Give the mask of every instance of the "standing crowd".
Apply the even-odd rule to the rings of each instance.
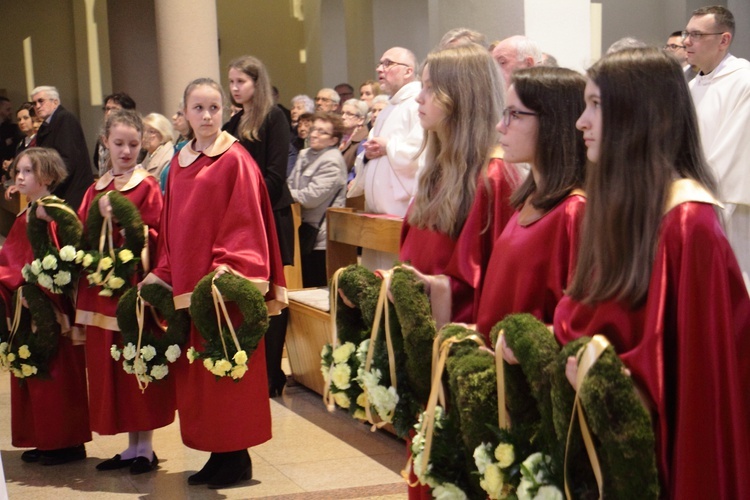
[[[51,297],[62,333],[47,376],[12,380],[13,446],[30,448],[21,459],[50,466],[84,458],[92,430],[100,434],[128,433],[128,448],[97,466],[100,471],[128,467],[133,475],[154,471],[159,462],[151,444],[154,430],[172,423],[177,409],[184,445],[211,453],[205,465],[187,481],[217,489],[252,478],[249,449],[272,438],[268,398],[282,393],[286,379],[280,364],[288,318],[283,266],[295,260],[291,204],[300,203],[303,225],[299,232],[304,287],[327,284],[325,211],[364,196],[364,211],[404,218],[399,256],[362,251],[362,264],[372,269],[390,269],[397,259],[411,267],[425,285],[437,324],[467,322],[488,340],[492,327],[510,313],[529,313],[551,326],[560,345],[584,336],[605,335],[629,371],[651,415],[661,490],[669,498],[750,498],[750,393],[741,386],[750,376],[750,297],[750,176],[742,169],[750,157],[750,63],[729,53],[736,25],[728,9],[716,5],[695,10],[683,31],[671,33],[663,50],[625,39],[582,74],[558,66],[529,39],[517,35],[487,46],[483,35],[463,29],[449,31],[421,65],[410,50],[396,46],[384,52],[376,68],[378,80],[362,83],[358,100],[348,83],[293,98],[289,115],[276,103],[268,72],[260,60],[247,55],[231,61],[228,70],[229,92],[238,111],[224,124],[225,92],[213,79],[191,81],[171,122],[155,112],[141,119],[127,94],[114,94],[106,99],[104,125],[95,153],[96,182],[79,123],[62,105],[55,87],[38,87],[17,114],[20,133],[3,166],[15,182],[5,194],[24,193],[31,205],[15,223],[0,253],[0,291],[8,318],[14,313],[13,293],[25,283],[21,268],[37,257],[25,231],[34,220],[60,222],[53,214],[64,198],[89,232],[91,216],[113,219],[112,246],[126,244],[110,192],[118,192],[135,205],[147,230],[134,287],[157,284],[171,291],[176,309],[188,309],[197,283],[210,272],[247,278],[263,293],[270,317],[269,329],[247,361],[247,375],[236,380],[217,376],[180,355],[167,379],[154,382],[145,390],[113,360],[112,349],[120,343],[116,299],[82,277],[76,295]],[[191,324],[187,345],[201,346],[201,333]],[[410,487],[410,499],[430,496],[429,488]],[[242,312],[230,306],[228,316],[239,325]],[[506,345],[501,355],[510,364],[518,361]],[[570,358],[571,380],[575,380],[576,361]],[[71,425],[49,425],[61,417]]]

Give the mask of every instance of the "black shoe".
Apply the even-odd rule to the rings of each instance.
[[[149,459],[145,457],[140,456],[135,458],[130,468],[130,475],[137,475],[153,471],[158,465],[159,461],[155,453],[153,453],[153,459],[149,461]]]
[[[188,485],[200,485],[207,484],[212,477],[219,471],[223,464],[222,454],[218,453],[211,453],[210,458],[200,471],[188,477]]]
[[[234,452],[226,453],[227,457],[224,462],[222,467],[208,482],[207,486],[211,489],[217,489],[231,486],[243,481],[252,479],[252,463],[247,449]]]
[[[286,384],[286,377],[282,378],[284,379],[279,379],[279,381],[273,382],[269,382],[269,397],[272,398],[277,397],[282,395],[284,388]]]
[[[21,460],[28,463],[34,463],[39,461],[42,453],[39,449],[28,450],[23,452],[21,456]]]
[[[48,466],[60,465],[74,461],[82,460],[86,458],[86,452],[85,447],[82,443],[81,445],[53,450],[42,451],[39,461],[41,465]]]
[[[104,461],[96,465],[96,470],[102,471],[115,470],[131,466],[135,460],[135,458],[127,459],[122,459],[120,454],[117,454],[112,458]]]

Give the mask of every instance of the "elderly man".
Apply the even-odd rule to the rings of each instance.
[[[91,165],[83,131],[80,124],[73,114],[66,110],[60,103],[59,93],[55,87],[47,86],[39,86],[32,91],[32,101],[34,102],[36,115],[44,121],[37,134],[37,146],[56,149],[64,161],[69,176],[52,193],[63,199],[77,211],[86,190],[93,182]]]
[[[340,102],[339,94],[333,88],[321,88],[318,92],[314,100],[315,104],[315,112],[336,112]]]
[[[415,55],[409,50],[401,47],[395,47],[385,51],[376,68],[382,91],[390,96],[389,104],[379,115],[374,125],[371,138],[364,145],[367,162],[363,172],[364,180],[365,209],[369,212],[405,216],[410,201],[416,191],[416,176],[418,165],[416,157],[423,141],[423,132],[417,112],[418,105],[415,99],[422,87],[416,76],[417,61]],[[392,267],[394,256],[377,256],[363,251],[363,264],[367,267]]]
[[[499,42],[492,50],[492,56],[497,63],[503,75],[507,88],[510,84],[511,75],[515,70],[539,65],[542,61],[542,52],[536,43],[524,36],[516,35],[505,39]]]
[[[696,9],[682,34],[687,53],[687,62],[697,67],[701,72],[689,83],[698,118],[701,138],[705,155],[719,183],[719,196],[725,207],[727,235],[749,285],[748,276],[750,272],[750,172],[747,165],[750,160],[750,62],[729,54],[735,28],[734,16],[722,5]]]

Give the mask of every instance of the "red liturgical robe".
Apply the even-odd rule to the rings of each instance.
[[[250,279],[269,281],[270,289],[266,297],[270,312],[278,311],[279,302],[285,302],[284,278],[270,202],[261,173],[245,149],[224,131],[214,143],[202,153],[194,152],[188,143],[173,160],[170,168],[159,237],[158,264],[153,273],[173,286],[176,305],[184,307],[197,282],[221,264]],[[224,452],[239,450],[260,444],[272,438],[264,346],[262,340],[248,362],[248,371],[238,382],[226,377],[218,379],[199,362],[189,364],[183,355],[176,363],[177,402],[183,441],[189,447],[205,451]],[[193,325],[188,345],[203,351],[202,338]]]
[[[546,324],[552,324],[555,309],[573,273],[581,224],[586,202],[585,197],[579,194],[571,194],[539,219],[525,225],[519,223],[520,212],[516,212],[495,242],[480,300],[477,328],[488,340],[492,327],[509,313],[531,313]]]
[[[454,240],[447,235],[433,230],[417,228],[408,224],[408,214],[403,223],[400,248],[400,259],[411,264],[422,273],[430,275],[447,274],[451,279],[452,305],[451,321],[471,323],[475,321],[479,292],[490,258],[494,241],[503,229],[514,212],[509,203],[510,196],[521,179],[515,167],[504,164],[503,159],[495,158],[488,164],[487,177],[489,188],[481,179],[477,185],[477,194],[465,223],[458,238]]]
[[[74,346],[70,338],[60,335],[57,354],[48,362],[49,378],[32,377],[23,379],[21,384],[16,377],[11,376],[11,413],[12,445],[18,447],[31,447],[47,450],[76,446],[91,440],[89,426],[84,348],[80,345]],[[17,217],[0,252],[0,294],[5,304],[6,315],[13,311],[12,292],[25,283],[21,273],[22,267],[35,259],[26,234],[27,221],[25,212]],[[57,308],[63,310],[66,297],[48,294]]]
[[[623,303],[612,300],[589,307],[567,297],[561,301],[555,314],[555,335],[562,344],[584,335],[603,334],[608,338],[650,401],[657,441],[657,457],[665,496],[676,499],[709,498],[735,499],[750,498],[750,394],[746,385],[750,378],[750,301],[739,267],[712,206],[706,203],[684,202],[664,215],[645,305],[633,310]]]
[[[151,430],[168,425],[174,420],[176,401],[173,375],[163,380],[149,384],[145,392],[140,390],[135,376],[124,371],[121,362],[111,358],[110,349],[112,344],[122,344],[116,319],[116,309],[119,296],[103,297],[98,295],[101,287],[89,287],[85,271],[80,279],[76,309],[76,323],[86,325],[86,355],[89,378],[89,405],[92,430],[102,435]],[[143,221],[149,228],[149,259],[154,256],[163,202],[159,183],[142,168],[136,168],[123,186],[117,186],[110,170],[88,189],[79,208],[79,217],[85,225],[92,202],[97,195],[103,192],[117,190],[137,207]],[[115,227],[113,244],[117,247],[121,245],[123,238]],[[143,276],[137,275],[136,282]]]

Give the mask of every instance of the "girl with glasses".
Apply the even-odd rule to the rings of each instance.
[[[479,304],[477,328],[487,339],[493,326],[508,314],[525,312],[532,314],[545,323],[552,323],[554,310],[569,282],[578,244],[578,235],[586,201],[581,189],[587,169],[583,136],[575,128],[575,121],[584,108],[583,93],[585,81],[581,75],[569,69],[549,67],[535,67],[514,72],[508,92],[503,118],[497,125],[506,161],[529,164],[530,172],[523,184],[514,192],[511,202],[516,211],[495,242]]]
[[[631,49],[607,56],[589,69],[585,95],[586,107],[577,124],[584,135],[592,165],[586,184],[589,207],[585,216],[577,267],[571,284],[555,312],[554,333],[563,344],[580,336],[605,335],[629,370],[651,412],[663,498],[750,498],[750,424],[750,394],[745,385],[750,376],[750,301],[739,267],[720,223],[715,195],[715,183],[701,149],[695,112],[681,66],[670,56],[656,49]]]

